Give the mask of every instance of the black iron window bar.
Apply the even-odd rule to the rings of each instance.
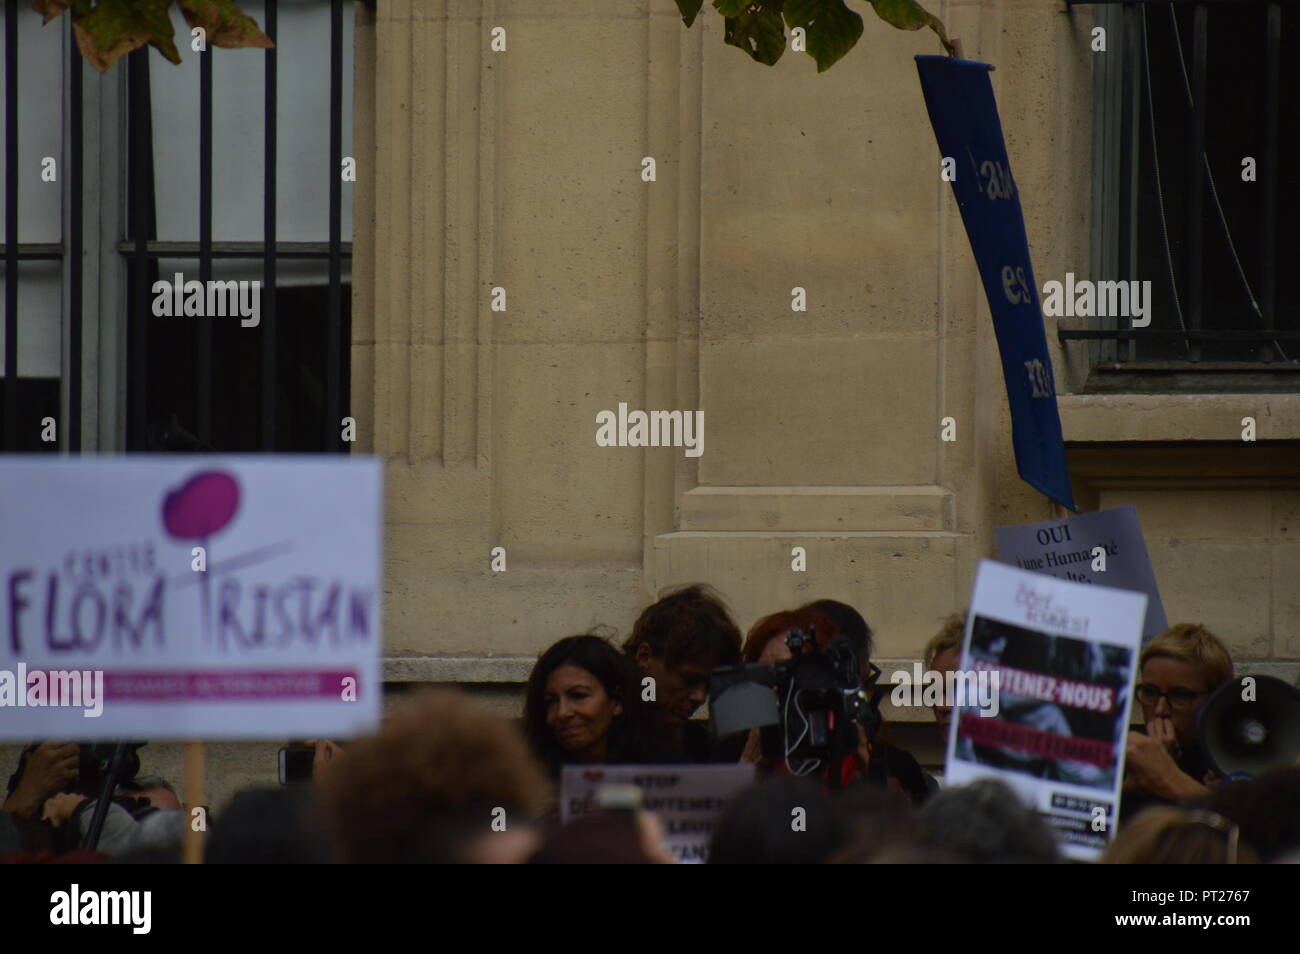
[[[1188,220],[1186,236],[1188,263],[1180,302],[1165,232],[1165,251],[1170,270],[1180,328],[1058,329],[1058,340],[1100,340],[1128,342],[1143,340],[1184,340],[1188,357],[1193,363],[1201,359],[1200,341],[1256,341],[1265,346],[1260,359],[1271,360],[1269,343],[1285,361],[1297,357],[1283,349],[1281,342],[1300,341],[1300,330],[1275,328],[1277,266],[1278,142],[1281,30],[1281,3],[1276,0],[1267,4],[1265,39],[1266,72],[1265,119],[1263,166],[1271,172],[1263,180],[1262,250],[1260,295],[1254,295],[1237,260],[1237,272],[1250,301],[1250,310],[1260,327],[1253,329],[1203,328],[1202,266],[1204,251],[1204,202],[1209,172],[1205,149],[1208,12],[1210,4],[1258,4],[1260,0],[1074,0],[1066,0],[1070,6],[1121,4],[1127,8],[1139,8],[1142,15],[1142,36],[1146,37],[1145,16],[1147,6],[1164,6],[1172,19],[1174,4],[1191,6],[1193,22],[1192,51],[1189,83],[1192,129],[1186,143]],[[1126,260],[1131,249],[1132,235],[1129,203],[1121,199],[1120,261]],[[1120,196],[1130,196],[1134,185],[1131,165],[1122,162]],[[1132,62],[1125,61],[1125,87],[1137,80]],[[1220,207],[1217,211],[1226,234],[1227,226]],[[1125,149],[1137,148],[1127,135]],[[1132,108],[1126,96],[1125,110]],[[1125,126],[1132,117],[1126,111]],[[1145,78],[1150,94],[1150,75]],[[1147,134],[1154,138],[1154,127]]]
[[[264,452],[276,449],[276,264],[278,259],[325,259],[328,263],[326,394],[320,448],[331,451],[347,450],[340,438],[342,410],[341,371],[342,258],[351,255],[351,244],[341,241],[343,0],[330,0],[330,146],[329,233],[327,242],[276,242],[276,137],[277,49],[264,50],[264,121],[263,242],[214,242],[212,235],[212,48],[200,52],[199,237],[198,242],[157,242],[150,239],[154,229],[148,47],[128,55],[128,238],[117,245],[130,267],[128,302],[132,346],[128,360],[132,430],[141,445],[146,429],[149,267],[157,258],[190,255],[199,259],[200,281],[210,280],[214,258],[263,260],[261,445]],[[19,238],[18,25],[19,0],[4,0],[5,86],[4,114],[6,163],[3,261],[6,275],[3,320],[5,348],[4,413],[0,428],[0,451],[18,447],[18,268],[21,261],[68,259],[70,328],[68,376],[69,396],[64,432],[67,450],[81,451],[82,306],[84,290],[81,262],[84,244],[83,199],[84,171],[82,64],[75,42],[69,42],[70,122],[67,158],[70,191],[68,232],[64,243],[21,243]],[[210,323],[203,323],[198,330],[198,437],[203,444],[210,444],[212,415],[212,343]],[[277,35],[277,0],[266,0],[264,31],[273,41]]]

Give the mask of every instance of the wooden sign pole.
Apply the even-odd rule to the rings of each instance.
[[[184,779],[187,814],[183,845],[183,864],[201,864],[203,860],[203,831],[196,826],[193,809],[202,806],[205,800],[204,784],[205,778],[204,749],[202,741],[186,741],[184,745]],[[206,817],[205,819],[201,829],[206,829]]]

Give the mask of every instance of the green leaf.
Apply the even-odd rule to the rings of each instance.
[[[83,16],[74,18],[74,30],[82,55],[102,73],[119,58],[147,43],[157,49],[171,62],[179,64],[181,59],[173,40],[174,30],[168,11],[171,0],[99,0],[98,6]]]
[[[862,17],[847,8],[842,0],[785,0],[784,19],[789,28],[803,27],[806,31],[807,52],[815,58],[819,73],[827,69],[852,49],[864,31]]]
[[[684,22],[688,28],[692,25],[702,6],[703,0],[676,0],[677,6]]]
[[[93,0],[32,0],[32,9],[43,15],[43,25],[56,18],[71,6],[74,20],[91,12]]]
[[[63,13],[71,4],[72,0],[32,0],[31,8],[43,16],[43,24],[48,23]]]
[[[753,0],[713,0],[713,5],[715,9],[725,17],[737,17],[744,13],[749,6],[753,3]]]
[[[255,20],[240,10],[232,0],[177,0],[188,25],[192,28],[200,27],[205,30],[207,41],[210,45],[225,48],[271,48],[273,44],[269,37],[259,28]]]
[[[777,62],[785,50],[786,42],[781,12],[782,0],[751,0],[738,16],[726,16],[724,20],[724,42],[742,49],[755,60],[769,66]],[[715,0],[715,6],[726,1]]]
[[[899,29],[916,30],[927,27],[935,31],[943,45],[950,55],[955,55],[955,49],[949,40],[942,22],[923,8],[916,0],[871,0],[872,5],[879,17]]]

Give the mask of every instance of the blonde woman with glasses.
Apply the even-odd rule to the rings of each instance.
[[[1175,803],[1204,794],[1213,777],[1197,738],[1197,714],[1214,690],[1234,677],[1233,662],[1224,644],[1201,624],[1181,623],[1171,627],[1153,639],[1140,654],[1136,699],[1142,711],[1143,727],[1127,735],[1124,798],[1120,822],[1132,817],[1134,812],[1153,803]]]

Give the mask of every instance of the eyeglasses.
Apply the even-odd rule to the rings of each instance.
[[[1156,686],[1152,684],[1141,684],[1136,687],[1136,693],[1139,701],[1146,705],[1153,707],[1157,706],[1162,697],[1168,700],[1170,707],[1175,710],[1185,710],[1192,706],[1196,699],[1207,694],[1203,692],[1193,692],[1184,689],[1176,688],[1164,693]]]

